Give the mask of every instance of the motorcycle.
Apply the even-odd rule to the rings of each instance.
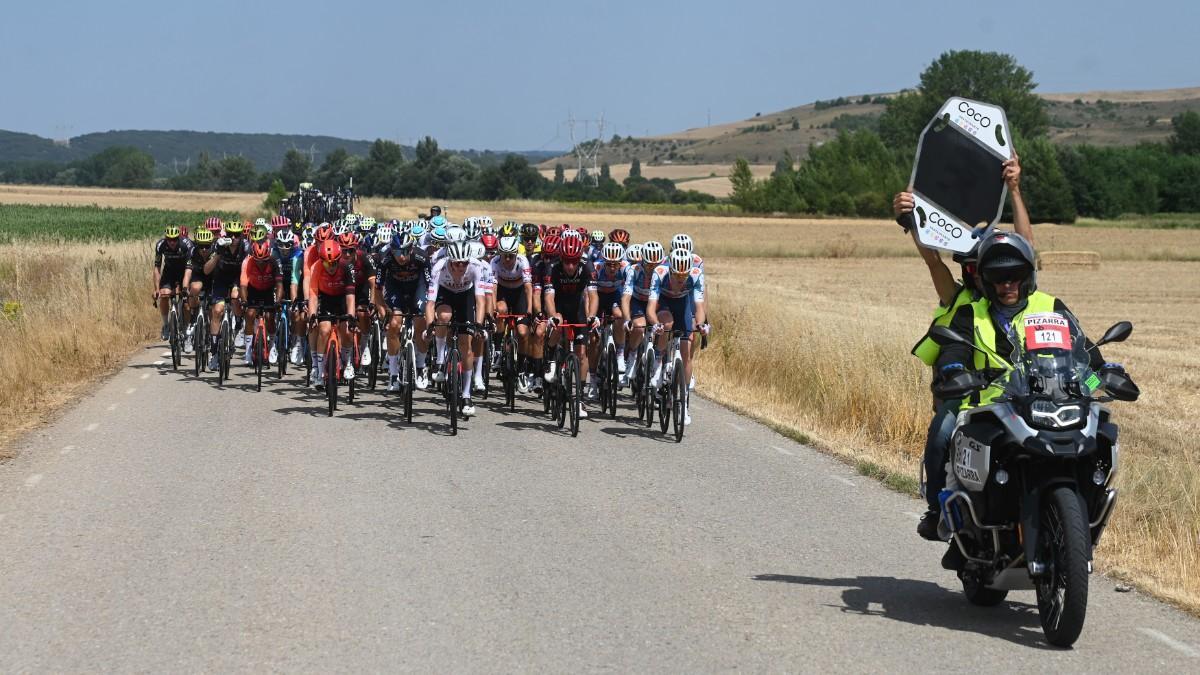
[[[1077,640],[1084,623],[1093,552],[1112,513],[1118,495],[1114,482],[1119,460],[1118,428],[1104,403],[1137,400],[1139,389],[1120,366],[1106,366],[1097,372],[1090,369],[1088,350],[1108,343],[1124,341],[1133,331],[1130,322],[1114,324],[1094,346],[1089,348],[1073,316],[1054,313],[1026,317],[1026,345],[1015,348],[1011,363],[947,328],[935,327],[931,334],[944,344],[954,342],[985,353],[1006,367],[954,374],[933,389],[941,399],[967,398],[978,404],[959,413],[951,442],[946,490],[938,494],[942,509],[938,532],[951,541],[947,567],[956,569],[968,601],[984,607],[999,604],[1010,590],[1035,590],[1040,620],[1047,642],[1057,646],[1070,646]]]

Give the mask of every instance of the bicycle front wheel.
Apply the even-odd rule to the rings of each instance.
[[[172,366],[172,370],[177,370],[180,364],[182,355],[182,347],[179,336],[180,332],[179,327],[179,316],[176,312],[173,305],[168,317],[168,326]]]
[[[337,401],[338,367],[338,351],[332,339],[327,345],[325,357],[325,376],[326,392],[328,407],[328,416],[332,417],[336,409]]]
[[[681,359],[676,362],[672,386],[674,393],[672,404],[672,423],[676,443],[681,442],[684,433],[685,421],[685,413],[687,408],[689,395],[687,378]]]
[[[456,345],[448,349],[446,368],[446,401],[449,415],[451,435],[457,435],[458,423],[458,415],[461,392],[461,377],[462,377],[460,356]]]
[[[262,353],[265,346],[265,328],[260,325],[255,329],[251,350],[257,382],[256,385],[256,391],[260,392],[262,387],[262,382],[263,364],[264,358]]]
[[[564,379],[564,387],[567,393],[567,411],[570,427],[571,437],[578,436],[579,426],[579,414],[583,399],[581,379],[578,375],[579,363],[575,355],[571,354],[568,358],[565,365],[566,371],[570,373],[570,380]]]
[[[403,402],[405,419],[407,423],[412,423],[413,398],[415,386],[416,369],[415,366],[415,348],[410,342],[405,350],[405,356],[403,364],[403,374],[402,378],[403,386]]]

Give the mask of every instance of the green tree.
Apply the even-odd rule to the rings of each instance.
[[[602,163],[600,169],[600,180],[611,180],[611,171],[608,163]]]
[[[240,156],[228,156],[216,164],[217,188],[223,191],[255,191],[258,186],[258,177],[253,163],[247,158]]]
[[[555,185],[562,185],[565,181],[565,171],[563,163],[556,163],[554,169],[554,174],[553,181]]]
[[[367,196],[386,196],[391,194],[403,162],[401,146],[394,142],[381,139],[377,139],[371,146],[366,159],[361,165],[361,188],[356,183],[356,191]]]
[[[793,170],[794,159],[789,149],[785,149],[781,158],[777,161],[772,175],[783,174],[791,174]]]
[[[267,195],[263,203],[263,208],[272,213],[278,213],[280,204],[287,195],[287,191],[282,180],[277,178],[272,181]]]
[[[733,203],[747,211],[759,211],[759,197],[754,178],[747,161],[743,158],[738,158],[734,164],[730,176],[732,190],[730,198]]]
[[[1010,124],[1025,138],[1034,138],[1045,134],[1050,124],[1044,101],[1032,91],[1036,86],[1031,72],[1017,63],[1014,57],[1003,53],[966,50],[952,51],[942,53],[920,76],[920,84],[916,91],[907,91],[889,101],[885,112],[880,119],[880,132],[889,147],[904,147],[914,145],[921,131],[945,101],[953,95],[995,104],[1004,108]]]
[[[299,184],[308,180],[312,173],[312,166],[309,156],[296,149],[290,149],[285,153],[279,173],[280,177],[286,188],[297,190]]]
[[[427,136],[418,142],[415,151],[416,156],[415,161],[421,167],[430,166],[439,156],[439,148],[436,140],[429,136]]]
[[[1059,163],[1055,149],[1046,138],[1037,138],[1021,142],[1021,152],[1022,175],[1021,190],[1032,220],[1036,222],[1047,222],[1070,223],[1076,219],[1076,208],[1070,185]]]
[[[1200,154],[1200,113],[1193,111],[1187,111],[1172,117],[1172,124],[1174,132],[1168,140],[1168,146],[1172,152],[1179,154],[1190,154],[1195,155]]]
[[[629,175],[634,176],[640,177],[642,175],[641,170],[641,165],[640,160],[635,156],[632,160]]]
[[[129,147],[111,147],[80,162],[77,167],[77,178],[80,185],[92,185],[110,187],[145,188],[150,187],[154,176],[155,163],[153,157],[137,148]]]
[[[315,177],[317,185],[322,190],[332,191],[339,187],[347,186],[351,175],[351,157],[345,149],[339,147],[328,154],[317,171]]]

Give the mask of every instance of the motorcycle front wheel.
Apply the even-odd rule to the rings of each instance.
[[[1049,644],[1068,648],[1077,640],[1082,630],[1086,613],[1088,590],[1088,524],[1082,512],[1078,498],[1069,487],[1059,486],[1046,496],[1041,517],[1041,526],[1038,538],[1038,552],[1047,567],[1046,573],[1036,583],[1038,610],[1044,633]]]

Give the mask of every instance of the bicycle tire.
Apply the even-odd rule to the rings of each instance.
[[[279,379],[283,379],[287,375],[290,339],[290,322],[286,311],[281,311],[276,321],[276,328],[275,343],[277,354],[277,374]]]
[[[445,398],[449,416],[451,435],[457,435],[458,425],[458,414],[459,400],[461,393],[461,370],[460,359],[456,339],[454,344],[448,348],[445,381],[446,387]]]
[[[328,406],[328,416],[333,416],[337,406],[338,363],[338,359],[336,343],[331,339],[327,344],[325,358],[325,372],[326,394]]]
[[[181,346],[179,340],[179,333],[178,326],[179,318],[175,310],[174,304],[172,306],[168,318],[169,341],[172,365],[172,371],[177,370],[181,361]]]
[[[256,377],[256,391],[261,393],[262,385],[263,357],[262,352],[264,347],[262,333],[266,332],[264,327],[256,325],[251,346],[251,351]]]
[[[223,318],[218,335],[218,386],[222,386],[228,377],[228,360],[227,356],[230,326],[227,320]]]
[[[642,386],[646,409],[645,426],[648,428],[653,426],[654,416],[657,404],[657,400],[656,393],[651,385],[654,357],[653,352],[648,349],[647,354],[643,366]]]
[[[617,414],[617,406],[619,395],[619,373],[616,348],[610,345],[608,350],[609,356],[607,363],[607,369],[606,376],[608,392],[608,411],[611,418],[615,419]]]
[[[674,397],[673,390],[674,367],[672,366],[671,380],[660,385],[657,396],[659,408],[659,424],[660,432],[666,434],[670,428],[672,413],[672,401]],[[663,379],[666,380],[665,373]]]
[[[376,389],[378,375],[379,357],[379,323],[377,319],[372,321],[371,330],[368,336],[368,343],[367,348],[370,352],[372,360],[371,365],[367,368],[368,384],[368,389],[372,391]]]
[[[479,358],[483,359],[481,367],[481,378],[484,385],[479,397],[484,400],[488,399],[490,384],[490,373],[494,352],[490,333],[485,333],[483,343],[483,353]]]
[[[570,382],[566,384],[568,397],[567,408],[570,424],[571,437],[577,437],[579,430],[579,414],[583,399],[581,379],[578,375],[579,365],[577,357],[572,353],[567,360],[567,366],[571,376]]]
[[[410,341],[405,351],[403,384],[404,388],[403,393],[404,416],[407,423],[412,423],[413,400],[415,385],[416,370],[415,369],[415,347]]]
[[[675,391],[672,404],[672,419],[674,435],[676,443],[681,442],[684,434],[684,414],[687,406],[688,390],[687,376],[681,359],[676,359],[673,387]]]
[[[204,368],[205,356],[205,351],[207,344],[207,333],[202,333],[199,318],[193,326],[193,343],[194,347],[193,354],[194,359],[193,368],[193,373],[194,377],[199,378]]]
[[[566,427],[569,417],[570,394],[573,382],[574,372],[567,369],[569,364],[568,357],[560,354],[558,365],[558,376],[556,380],[557,394],[556,424],[559,429]]]

